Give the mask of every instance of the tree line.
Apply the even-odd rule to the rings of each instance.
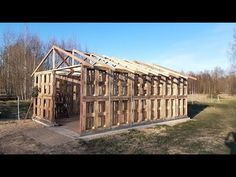
[[[188,90],[189,94],[194,93],[217,95],[221,93],[226,93],[232,95],[236,94],[236,28],[233,32],[233,40],[228,52],[229,59],[228,64],[229,62],[229,68],[228,70],[224,70],[218,66],[219,67],[216,67],[212,70],[207,70],[196,73],[192,72],[188,72],[188,74],[197,78],[197,81],[189,80],[188,85]]]
[[[62,48],[70,50],[73,48],[81,49],[80,45],[73,39],[63,40],[59,41],[53,38],[45,42],[42,41],[37,35],[33,34],[26,28],[20,33],[15,33],[7,31],[2,34],[2,44],[0,47],[0,92],[4,92],[10,95],[18,95],[23,100],[30,99],[32,91],[32,79],[31,75],[36,66],[37,66],[43,57],[46,52],[50,49],[52,45],[56,45]],[[196,73],[192,72],[189,72],[186,74],[196,77],[198,81],[189,80],[188,89],[189,94],[194,93],[211,94],[216,95],[220,93],[236,94],[236,31],[234,31],[233,39],[233,43],[229,51],[229,61],[231,68],[227,71],[219,67],[216,67],[212,70],[207,70]],[[43,65],[42,69],[46,69],[47,65]]]
[[[5,93],[9,95],[16,95],[20,97],[20,99],[26,100],[31,98],[32,88],[32,79],[31,75],[33,71],[37,66],[42,59],[46,52],[50,49],[52,45],[56,45],[62,48],[70,50],[73,48],[80,48],[79,44],[73,39],[63,40],[59,41],[52,38],[45,42],[42,41],[36,34],[32,34],[26,27],[22,32],[18,33],[14,33],[9,31],[4,32],[2,35],[2,44],[0,47],[0,92]],[[46,65],[41,67],[47,67]]]
[[[219,67],[216,67],[212,70],[207,70],[196,73],[192,72],[190,72],[187,74],[197,78],[197,81],[191,80],[189,80],[188,85],[188,93],[190,94],[194,93],[205,94],[213,95],[215,96],[221,93],[226,93],[232,95],[236,94],[236,78],[234,73],[229,73],[231,72],[226,71]]]

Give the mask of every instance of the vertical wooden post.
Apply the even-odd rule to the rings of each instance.
[[[130,101],[128,103],[129,108],[128,111],[128,120],[129,124],[131,124],[132,125],[134,121],[134,102],[133,98],[134,94],[134,74],[130,73],[128,75],[130,79],[128,79],[128,96],[130,97]]]
[[[146,98],[147,96],[146,103],[146,111],[147,115],[146,120],[151,120],[151,108],[152,110],[151,105],[151,101],[150,97],[151,93],[151,85],[150,80],[151,82],[151,77],[147,76],[146,76],[146,84],[145,82],[146,88]]]
[[[156,81],[157,77],[155,75],[154,80],[154,95],[158,95],[158,82]]]
[[[79,120],[80,125],[79,130],[80,128],[79,132],[82,133],[84,130],[85,132],[86,126],[86,102],[84,100],[84,96],[86,96],[86,92],[87,82],[86,83],[87,77],[87,68],[82,65],[81,65],[80,86],[80,122]]]
[[[187,102],[187,96],[185,99],[184,107],[185,105],[185,110],[184,115],[187,116],[187,107],[188,109]]]
[[[99,70],[95,69],[95,81],[94,79],[95,89],[94,96],[98,96],[99,94]]]
[[[183,116],[183,99],[181,99],[179,100],[180,106],[179,104],[180,112],[180,116]]]
[[[137,100],[139,101],[138,110],[138,122],[141,122],[143,117],[142,108],[143,104],[142,106],[142,99]]]
[[[52,68],[55,69],[55,49],[53,47],[52,54]]]
[[[72,58],[71,57],[72,61],[72,67],[74,64],[74,59]],[[72,50],[72,55],[76,55],[74,53],[74,50]]]
[[[35,113],[36,105],[35,104],[39,105],[36,103],[36,98],[33,98],[33,113],[32,117],[36,117],[37,115]],[[33,87],[36,87],[36,79],[37,75],[35,73],[34,76],[34,80]]]
[[[106,114],[105,121],[106,127],[109,128],[111,127],[111,106],[112,108],[111,103],[112,105],[111,98],[111,84],[112,82],[110,81],[111,77],[110,74],[111,76],[111,70],[107,70],[106,73],[106,83],[105,81],[106,87],[106,91],[105,95],[108,96],[108,101],[105,102],[106,106],[105,111],[106,109]]]
[[[174,100],[175,104],[175,109],[174,107],[175,111],[175,117],[178,117],[178,105],[179,107],[178,103],[178,99],[176,99]]]
[[[51,108],[50,115],[52,122],[56,121],[55,120],[55,113],[56,115],[55,108],[56,92],[56,78],[55,71],[52,71],[51,75],[50,76],[51,78],[50,79],[51,83],[49,83],[50,85],[50,92],[51,96],[50,107]]]
[[[153,107],[154,111],[153,120],[157,119],[158,117],[158,112],[157,103],[157,99],[154,99],[153,105],[154,103]]]
[[[139,90],[138,94],[139,92],[138,96],[142,96],[143,94],[143,87],[142,86],[143,82],[143,78],[142,80],[141,75],[139,75],[138,78],[139,83],[138,86],[138,90]]]
[[[96,129],[98,126],[98,109],[99,109],[98,105],[98,101],[96,100],[94,100],[94,128]],[[99,96],[99,70],[95,69],[95,82],[94,80],[95,84],[95,97]]]

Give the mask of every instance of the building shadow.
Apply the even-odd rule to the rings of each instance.
[[[225,139],[225,144],[230,150],[230,154],[236,154],[236,133],[234,132],[229,132]]]
[[[198,114],[203,111],[203,110],[209,106],[209,105],[196,102],[190,103],[189,101],[188,106],[188,116],[192,119]]]

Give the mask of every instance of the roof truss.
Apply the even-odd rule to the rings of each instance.
[[[128,72],[141,75],[149,75],[162,76],[169,77],[170,75],[179,78],[191,79],[196,80],[196,78],[189,76],[184,75],[180,73],[156,64],[148,64],[138,61],[129,61],[125,60],[115,57],[108,57],[103,55],[84,53],[78,50],[74,49],[72,51],[64,50],[54,45],[48,52],[33,72],[31,76],[35,74],[45,61],[49,59],[50,54],[52,54],[51,61],[52,65],[52,69],[53,71],[70,70],[69,75],[75,72],[80,72],[80,70],[75,68],[77,68],[81,67],[81,65],[92,68],[99,68],[108,69],[114,71],[119,71]],[[56,66],[55,57],[56,53],[58,55],[61,61]],[[67,66],[62,67],[62,65],[66,65]],[[69,59],[71,59],[71,62],[69,62]],[[77,62],[79,64],[74,64]]]

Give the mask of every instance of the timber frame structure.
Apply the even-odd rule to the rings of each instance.
[[[113,130],[117,128],[122,128],[168,120],[187,117],[187,89],[188,79],[196,79],[192,77],[184,75],[156,64],[148,64],[137,61],[131,61],[90,53],[85,53],[74,49],[71,51],[64,50],[56,46],[52,47],[39,64],[34,71],[31,76],[34,76],[34,85],[39,91],[33,102],[33,118],[39,120],[43,120],[49,123],[56,123],[58,119],[69,117],[77,117],[79,121],[78,127],[78,131],[81,135],[109,130]],[[45,71],[39,71],[42,65],[48,69]]]

